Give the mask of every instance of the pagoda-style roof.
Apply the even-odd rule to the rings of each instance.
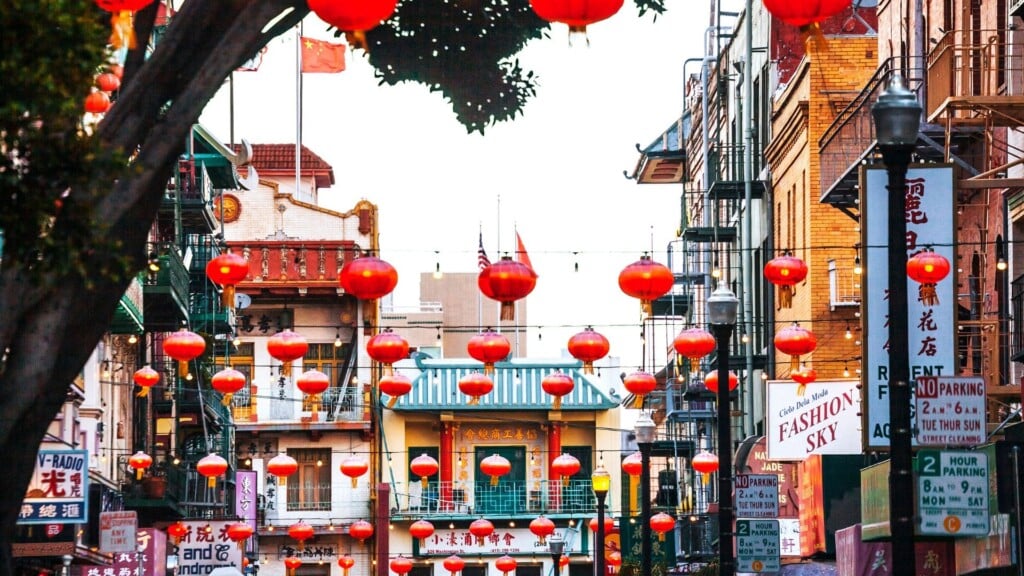
[[[477,371],[483,371],[483,363],[470,359],[434,359],[418,356],[415,360],[420,373],[413,378],[412,391],[398,399],[393,409],[397,411],[449,411],[453,410],[490,411],[552,410],[554,397],[543,391],[541,384],[544,377],[552,372],[560,371],[572,377],[574,385],[573,391],[562,397],[561,411],[593,411],[614,409],[620,400],[604,392],[591,376],[583,373],[581,361],[563,359],[543,360],[516,360],[496,363],[494,373],[490,375],[495,385],[493,391],[479,398],[478,404],[470,404],[471,398],[459,390],[458,383],[464,375]]]
[[[264,143],[252,144],[252,157],[250,162],[262,174],[269,176],[278,176],[294,174],[296,161],[296,144]],[[317,188],[326,188],[332,186],[335,182],[335,175],[332,166],[322,158],[304,145],[301,145],[299,159],[302,175],[315,177]]]
[[[690,114],[686,113],[675,121],[645,149],[636,148],[641,155],[632,174],[627,174],[628,177],[636,180],[638,184],[661,183],[680,183],[686,180],[686,139],[689,135],[691,124]]]

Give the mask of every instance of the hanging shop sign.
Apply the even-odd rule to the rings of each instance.
[[[88,518],[88,452],[83,450],[40,450],[37,455],[35,469],[29,483],[27,491],[18,515],[17,524],[52,524],[85,523]]]
[[[865,277],[862,289],[862,301],[866,320],[864,354],[864,433],[866,449],[889,449],[889,424],[888,287],[888,178],[884,168],[865,168],[862,172],[862,213],[867,215],[862,224],[862,245],[864,249],[864,268],[871,271]],[[908,329],[910,376],[912,381],[921,376],[948,376],[956,373],[956,276],[952,274],[936,285],[934,298],[919,300],[919,284],[906,276],[898,281],[907,283],[908,305]],[[931,165],[927,167],[911,167],[907,172],[906,201],[907,251],[909,257],[929,247],[951,262],[955,262],[956,227],[952,165]]]
[[[916,384],[915,405],[917,418],[916,437],[919,446],[976,446],[986,442],[986,388],[984,379],[980,377],[948,377],[928,376],[918,378]]]
[[[799,393],[800,384],[790,381],[768,381],[767,386],[767,457],[771,460],[783,460],[800,461],[813,454],[862,454],[860,427],[861,423],[861,394],[856,380],[834,380],[817,382],[812,386],[805,387],[803,394]]]
[[[236,521],[183,521],[186,531],[178,544],[178,559],[179,565],[177,575],[201,574],[207,574],[217,567],[233,567],[242,569],[242,551],[237,544],[228,537],[227,527]]]
[[[484,538],[482,544],[467,528],[439,529],[422,541],[419,550],[422,555],[445,555],[458,554],[462,556],[479,555],[531,554],[546,554],[550,552],[547,543],[541,543],[538,537],[527,529],[520,528],[498,529]],[[580,537],[571,538],[565,536],[565,553],[581,553]],[[564,533],[565,529],[556,529],[556,532]]]

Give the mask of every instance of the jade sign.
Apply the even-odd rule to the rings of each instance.
[[[989,533],[988,456],[983,452],[957,451],[920,450],[917,457],[918,469],[918,500],[920,523],[918,533],[922,535],[953,536],[983,536]]]

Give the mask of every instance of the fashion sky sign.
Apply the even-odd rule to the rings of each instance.
[[[789,381],[769,381],[767,385],[767,455],[769,460],[791,460],[800,461],[812,454],[858,454],[862,453],[859,428],[861,399],[856,380],[820,381],[806,387],[803,395],[798,394],[799,384]]]
[[[881,168],[867,168],[863,172],[862,222],[865,280],[862,300],[866,314],[864,414],[865,448],[889,448],[888,312],[888,236],[887,172]],[[956,335],[956,272],[935,286],[938,303],[929,306],[918,298],[919,285],[908,277],[901,280],[907,282],[909,358],[911,381],[921,376],[946,376],[955,374]],[[911,167],[907,172],[906,203],[907,246],[908,258],[929,246],[952,263],[956,263],[953,171],[950,165],[930,165],[926,167]],[[916,426],[912,414],[912,427]]]

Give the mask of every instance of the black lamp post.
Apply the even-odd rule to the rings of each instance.
[[[652,515],[650,491],[650,461],[652,445],[654,441],[656,430],[656,424],[646,412],[642,412],[636,421],[634,430],[637,444],[640,451],[642,464],[641,477],[641,576],[651,576],[652,570],[652,550],[651,531],[649,522]]]
[[[605,576],[605,540],[606,536],[604,523],[605,515],[605,500],[610,488],[611,477],[607,470],[600,464],[593,472],[591,476],[592,488],[596,498],[597,508],[597,530],[595,546],[595,568],[596,576]]]
[[[737,321],[738,299],[723,283],[707,298],[707,309],[710,326],[716,340],[718,384],[717,396],[719,451],[718,489],[719,507],[719,576],[734,576],[736,567],[733,552],[732,526],[733,522],[732,483],[732,470],[731,406],[730,402],[729,377],[730,339]]]
[[[561,576],[561,559],[563,555],[565,543],[561,535],[556,532],[548,539],[549,549],[553,562],[552,573],[556,576]]]
[[[911,397],[909,360],[906,265],[907,261],[906,214],[906,176],[912,153],[917,141],[922,109],[914,94],[905,87],[902,77],[896,74],[872,108],[877,140],[888,174],[888,300],[889,411],[890,469],[889,484],[890,524],[892,543],[892,573],[897,574],[913,574],[915,567],[913,511],[912,440],[910,407]]]

